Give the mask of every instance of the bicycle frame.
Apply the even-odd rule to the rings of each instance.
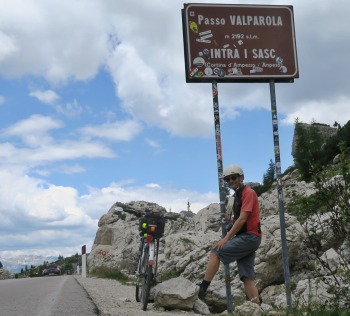
[[[155,249],[156,251],[155,241],[153,237],[154,236],[148,235],[146,238],[146,242],[149,246],[149,263],[151,266],[155,265]]]
[[[148,262],[150,266],[154,267],[155,272],[154,275],[155,278],[158,264],[158,257],[159,243],[159,239],[154,239],[153,236],[149,235],[147,237],[143,237],[144,239],[144,247],[147,247],[147,245],[149,250],[148,253],[149,255]]]
[[[140,252],[136,274],[137,279],[136,282],[136,301],[139,302],[141,301],[142,309],[145,311],[147,308],[151,285],[154,285],[156,282],[157,269],[158,263],[158,259],[159,239],[155,239],[152,235],[147,235],[147,237],[142,237],[140,244]]]

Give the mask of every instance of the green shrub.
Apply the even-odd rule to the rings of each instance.
[[[298,221],[304,223],[307,218],[318,213],[319,212],[326,209],[324,203],[320,197],[321,193],[317,192],[309,196],[298,196],[293,197],[286,207],[286,212],[297,217]]]

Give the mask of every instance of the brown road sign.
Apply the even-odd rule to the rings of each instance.
[[[271,80],[278,82],[292,82],[299,77],[294,26],[293,6],[208,4],[185,4],[182,11],[185,55],[186,82],[265,82]]]

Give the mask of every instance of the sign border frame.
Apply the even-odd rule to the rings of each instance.
[[[294,12],[292,5],[266,5],[244,4],[222,4],[200,3],[184,3],[184,7],[182,10],[183,43],[184,47],[185,71],[186,83],[201,83],[199,82],[207,83],[213,82],[230,83],[254,83],[269,82],[273,80],[280,83],[293,83],[295,78],[299,78],[299,70],[297,52],[295,31]],[[265,8],[286,8],[291,11],[291,31],[292,29],[293,54],[295,66],[295,73],[291,75],[283,75],[277,76],[273,75],[267,76],[262,75],[258,76],[230,77],[221,77],[217,76],[217,78],[193,77],[189,77],[189,55],[190,51],[188,34],[189,30],[187,17],[188,17],[187,11],[191,6],[200,7],[242,7]]]

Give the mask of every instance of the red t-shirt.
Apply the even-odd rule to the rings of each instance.
[[[255,191],[249,187],[245,187],[242,193],[242,203],[241,212],[249,212],[251,213],[248,218],[246,223],[247,231],[248,232],[252,233],[260,237],[262,236],[260,226],[260,212],[258,199],[257,195]]]

